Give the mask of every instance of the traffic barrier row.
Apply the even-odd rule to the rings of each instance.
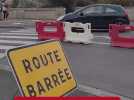
[[[36,30],[38,34],[38,39],[41,40],[45,40],[52,39],[61,40],[75,42],[79,43],[83,43],[87,44],[91,43],[91,38],[92,40],[93,36],[91,33],[91,25],[90,23],[86,23],[86,24],[76,22],[72,23],[68,22],[52,21],[38,21],[40,22],[36,22]]]
[[[77,22],[72,23],[68,22],[52,21],[38,21],[40,22],[36,22],[36,30],[38,34],[38,39],[41,40],[56,39],[54,40],[69,41],[79,43],[89,44],[93,38],[93,34],[91,32],[91,24],[89,23],[85,23],[85,24]],[[134,37],[126,36],[124,36],[120,34],[121,32],[130,31],[134,31],[134,26],[130,25],[122,25],[113,24],[109,25],[109,35],[111,39],[111,45],[114,46],[130,48],[134,48]]]
[[[128,36],[124,36],[120,34],[121,32],[130,31],[134,31],[134,26],[130,25],[121,25],[111,24],[109,27],[109,33],[111,40],[111,45],[117,47],[133,48],[134,48],[134,37],[130,36],[132,37]]]

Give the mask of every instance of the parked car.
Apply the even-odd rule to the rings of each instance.
[[[62,21],[73,22],[74,22],[91,23],[92,29],[92,30],[97,29],[107,29],[109,28],[109,24],[128,24],[130,23],[127,12],[126,13],[125,8],[120,5],[110,4],[93,4],[95,5],[90,5],[75,11],[71,13],[65,15],[58,18],[58,20]]]

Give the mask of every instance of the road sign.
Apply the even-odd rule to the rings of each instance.
[[[46,41],[48,42],[44,42],[27,46],[19,47],[8,51],[8,58],[12,67],[13,71],[19,86],[23,96],[61,96],[67,93],[76,87],[76,82],[73,76],[69,67],[69,63],[68,63],[63,51],[62,46],[61,48],[60,42],[56,41]]]

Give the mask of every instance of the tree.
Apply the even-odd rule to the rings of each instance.
[[[56,6],[61,6],[66,8],[66,11],[64,12],[68,13],[74,11],[75,9],[76,4],[77,0],[49,0],[50,3]]]
[[[134,0],[13,0],[12,7],[64,7],[66,8],[73,9],[77,6],[85,6],[90,4],[103,3],[103,4],[106,3],[115,4],[119,4],[125,6],[134,6]]]
[[[70,6],[74,6],[77,0],[49,0],[50,4],[52,4],[54,6],[64,6],[62,7]]]

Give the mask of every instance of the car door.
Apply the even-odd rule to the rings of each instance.
[[[100,5],[98,6],[91,6],[84,9],[78,12],[77,13],[76,15],[73,19],[74,21],[79,22],[87,23],[91,23],[92,29],[101,28],[103,20],[105,20],[103,18],[103,14],[104,10],[102,6]]]
[[[109,26],[109,24],[111,24],[115,23],[115,20],[121,15],[121,11],[119,10],[118,9],[118,8],[111,6],[107,6],[105,7],[104,20],[105,18],[104,23],[105,27],[108,28]]]

